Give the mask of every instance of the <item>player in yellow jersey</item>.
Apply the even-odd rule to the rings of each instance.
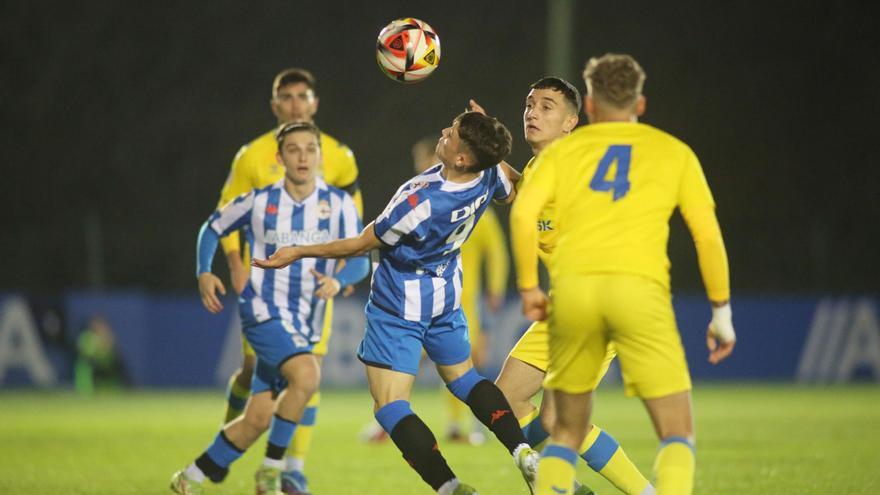
[[[511,222],[515,260],[524,313],[532,320],[548,318],[548,299],[537,285],[538,236],[534,226],[547,202],[555,203],[558,240],[550,261],[552,293],[549,309],[550,359],[544,385],[555,406],[550,445],[545,447],[537,478],[537,495],[570,494],[578,449],[587,433],[592,406],[592,392],[602,371],[608,343],[615,344],[627,394],[642,398],[662,445],[655,461],[655,484],[658,495],[691,494],[694,470],[694,433],[691,406],[691,382],[672,308],[669,286],[668,219],[678,206],[695,240],[700,268],[713,312],[707,335],[710,362],[717,363],[731,354],[735,343],[729,300],[729,279],[726,253],[715,213],[715,204],[695,153],[685,144],[664,132],[636,121],[646,108],[642,90],[645,74],[631,56],[610,54],[589,60],[584,75],[588,93],[584,108],[591,124],[550,145],[537,158],[534,171],[513,208]]]
[[[230,173],[221,193],[219,207],[252,189],[264,187],[281,179],[285,169],[276,160],[277,145],[273,128],[241,148],[234,159]],[[309,71],[297,68],[282,70],[273,81],[270,106],[279,124],[296,121],[313,122],[320,101],[315,93],[316,80]],[[357,184],[358,170],[352,150],[328,134],[321,132],[320,145],[323,157],[320,173],[327,184],[346,190],[354,198],[359,214],[363,214],[361,195]],[[306,477],[302,474],[306,454],[310,446],[313,429],[320,400],[320,392],[316,392],[309,403],[289,448],[283,488],[287,494],[308,493]],[[253,349],[242,339],[243,365],[230,379],[225,420],[230,421],[241,414],[250,392],[251,382],[256,359]],[[236,292],[241,292],[248,278],[250,254],[246,243],[242,243],[237,231],[221,240]],[[326,352],[332,329],[332,299],[327,301],[322,338],[313,351],[320,363]]]
[[[488,340],[482,331],[480,311],[480,302],[483,290],[483,269],[485,265],[486,283],[486,306],[492,312],[497,312],[500,308],[506,292],[509,272],[509,263],[506,238],[494,209],[490,206],[473,229],[471,235],[461,248],[462,270],[467,276],[463,277],[461,303],[468,326],[474,365],[479,371],[484,366],[488,351]],[[444,387],[449,415],[449,421],[446,434],[448,439],[455,441],[469,441],[476,445],[484,443],[486,436],[482,424],[475,420],[470,435],[465,437],[461,417],[467,414],[465,405]],[[441,161],[435,154],[436,137],[426,137],[417,142],[412,149],[415,173],[419,174]]]
[[[552,421],[554,410],[551,401],[544,401],[539,409],[530,401],[541,390],[549,359],[549,338],[547,322],[536,322],[530,326],[511,351],[496,382],[507,398],[531,445],[537,449],[549,436],[541,422]],[[581,96],[577,89],[567,81],[556,77],[544,77],[531,85],[526,98],[523,119],[524,136],[534,155],[525,166],[518,188],[522,189],[533,174],[535,158],[546,146],[572,132],[577,124],[581,105]],[[620,445],[610,434],[591,424],[588,435],[577,451],[590,467],[626,494],[647,495],[653,493],[653,487],[630,460]],[[536,223],[540,257],[546,266],[558,240],[554,205],[549,202],[542,210]],[[615,355],[613,346],[609,346],[597,382],[597,386]],[[483,110],[473,101],[474,109]]]

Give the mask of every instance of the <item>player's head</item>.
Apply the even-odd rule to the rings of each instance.
[[[580,93],[572,84],[563,79],[555,77],[544,77],[530,86],[530,90],[526,98],[523,120],[525,139],[535,151],[539,151],[549,143],[569,133],[576,127],[582,102]]]
[[[318,109],[319,100],[315,92],[316,81],[312,73],[307,70],[299,68],[290,68],[282,71],[274,78],[272,89],[272,97],[270,102],[273,113],[277,118],[279,124],[296,121],[304,121],[311,122]]]
[[[440,161],[435,152],[437,141],[435,137],[428,136],[421,139],[414,144],[411,151],[413,159],[414,169],[418,175],[423,172]]]
[[[456,117],[451,126],[444,129],[436,147],[436,154],[445,165],[451,167],[460,172],[475,173],[491,167],[499,163],[510,153],[512,140],[511,135],[507,128],[496,119],[477,112],[465,112]]]
[[[629,55],[609,53],[597,58],[590,58],[584,70],[583,75],[587,90],[587,96],[585,102],[585,112],[591,122],[606,120],[634,120],[644,113],[646,102],[642,92],[646,74],[637,61]]]
[[[276,140],[278,144],[277,160],[285,167],[285,177],[298,186],[315,180],[321,159],[320,136],[320,130],[313,123],[305,122],[294,122],[281,125],[276,132]]]

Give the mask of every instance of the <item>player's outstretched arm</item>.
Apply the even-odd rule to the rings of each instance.
[[[519,181],[522,175],[517,171],[504,160],[500,164],[503,172],[514,186],[513,190],[509,196],[503,201],[500,203],[507,204],[513,201],[516,195],[516,185]],[[487,116],[487,113],[483,107],[477,103],[474,99],[469,99],[469,105],[470,111],[479,113]]]
[[[218,245],[220,237],[214,230],[209,227],[209,221],[202,225],[197,242],[197,268],[196,272],[198,281],[198,286],[202,303],[209,312],[214,313],[218,313],[223,310],[223,306],[216,294],[218,291],[223,295],[227,294],[225,288],[221,280],[211,272],[212,261]]]
[[[376,235],[374,229],[374,221],[364,228],[359,236],[310,246],[290,246],[281,248],[266,260],[252,259],[252,266],[267,269],[274,269],[283,268],[302,258],[345,258],[363,256],[371,250],[381,247],[382,243]]]

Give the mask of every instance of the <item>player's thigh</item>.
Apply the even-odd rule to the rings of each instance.
[[[325,306],[325,311],[322,329],[321,339],[314,345],[313,352],[316,356],[325,356],[329,349],[329,343],[332,335],[333,305],[333,299],[327,299]]]
[[[611,336],[620,362],[622,374],[627,395],[650,399],[690,390],[691,383],[684,352],[674,315],[669,290],[658,283],[640,276],[618,275],[608,285],[606,296],[607,313]]]
[[[302,335],[298,333],[290,323],[280,319],[272,319],[261,323],[245,327],[244,333],[249,343],[253,346],[257,359],[251,388],[254,393],[270,390],[276,392],[287,386],[280,370],[282,365],[295,356],[311,352],[311,343]]]
[[[444,367],[448,372],[445,376],[451,379],[446,382],[456,379],[456,370],[466,367],[461,374],[474,366],[470,360],[471,350],[469,339],[467,321],[462,310],[458,309],[434,319],[431,324],[426,330],[423,339],[424,348],[428,356],[439,368]]]
[[[400,400],[409,400],[412,387],[415,380],[416,376],[412,374],[395,371],[394,370],[367,365],[366,372],[370,393],[374,400],[374,411],[392,402]]]
[[[496,384],[511,404],[515,402],[527,402],[540,391],[544,380],[545,372],[511,355],[505,360],[500,373],[495,382]]]
[[[423,329],[420,323],[408,321],[379,309],[371,303],[367,303],[365,310],[366,318],[366,327],[364,337],[359,345],[357,353],[358,359],[368,366],[387,369],[409,374],[415,376],[418,372],[422,352],[423,334]]]
[[[593,390],[601,375],[608,341],[601,300],[602,286],[593,276],[568,275],[553,281],[553,289],[550,294],[551,304],[549,323],[549,362],[547,374],[544,383],[545,387],[571,394],[581,394]]]

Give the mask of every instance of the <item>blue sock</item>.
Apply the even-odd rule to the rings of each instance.
[[[280,461],[283,457],[286,450],[293,436],[297,423],[283,418],[277,414],[274,414],[269,431],[266,453],[267,458]]]
[[[458,378],[448,383],[447,386],[451,393],[463,402],[468,403],[468,397],[470,393],[476,385],[476,384],[485,379],[473,367],[464,374]]]
[[[405,417],[414,414],[408,401],[403,400],[399,400],[387,404],[378,410],[375,414],[376,419],[387,433],[391,434],[395,426]]]
[[[239,449],[226,437],[222,429],[217,435],[212,443],[208,448],[195,462],[196,466],[210,479],[214,482],[219,482],[223,480],[228,473],[228,469],[229,465],[240,457],[245,452]]]
[[[543,427],[540,414],[535,416],[532,420],[522,427],[523,432],[530,446],[535,447],[535,448],[549,438],[549,434]]]

